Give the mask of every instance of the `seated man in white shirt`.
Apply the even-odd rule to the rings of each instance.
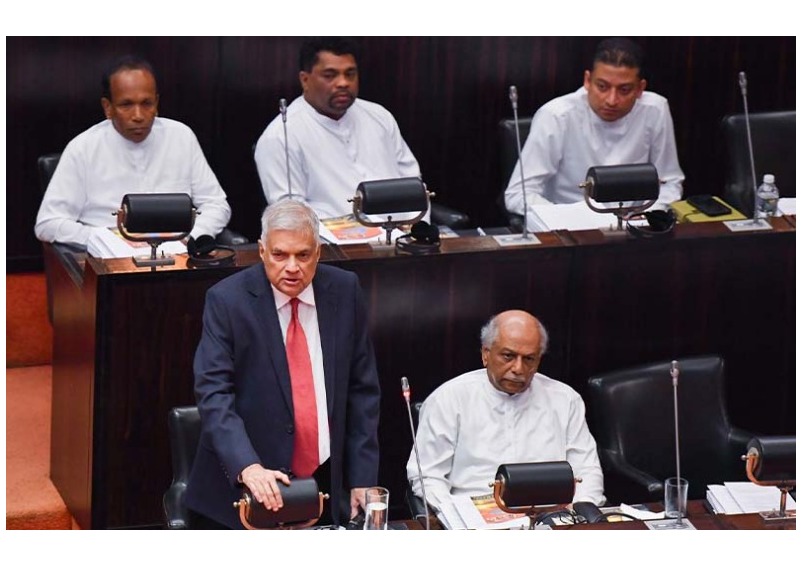
[[[573,501],[587,501],[599,505],[604,504],[603,479],[595,441],[588,429],[585,419],[585,407],[580,395],[567,385],[536,372],[547,347],[548,336],[543,326],[536,318],[524,311],[506,311],[490,319],[481,331],[481,354],[484,368],[465,373],[441,385],[423,403],[420,413],[417,440],[428,505],[439,511],[448,504],[452,495],[474,495],[489,494],[499,465],[510,463],[569,461],[575,476],[583,479],[577,484]],[[423,497],[414,451],[407,462],[407,476],[415,494]]]
[[[159,97],[154,71],[148,61],[128,55],[113,64],[103,75],[101,102],[106,119],[78,135],[66,146],[47,189],[36,219],[35,232],[38,239],[45,242],[68,243],[86,247],[94,231],[105,231],[116,223],[112,213],[119,209],[123,196],[130,193],[188,193],[199,213],[190,236],[218,235],[226,226],[232,214],[224,192],[206,160],[196,137],[190,128],[179,122],[157,116]]]
[[[303,93],[287,107],[287,162],[283,121],[281,113],[268,125],[256,144],[254,157],[266,200],[270,205],[289,194],[289,184],[293,195],[304,199],[322,219],[352,214],[352,205],[348,200],[354,197],[358,184],[365,181],[410,177],[420,177],[419,165],[402,136],[392,114],[380,105],[357,98],[359,85],[357,45],[346,38],[314,38],[305,41],[300,50],[299,77]],[[412,218],[411,213],[393,218]]]
[[[528,137],[522,149],[522,162],[524,169],[525,198],[530,207],[547,204],[566,204],[584,201],[584,191],[577,186],[585,180],[589,167],[645,163],[653,163],[662,182],[658,199],[653,208],[668,208],[670,203],[681,199],[684,176],[678,161],[672,119],[667,100],[658,94],[646,91],[647,81],[642,77],[643,54],[639,46],[627,39],[613,38],[602,41],[597,47],[591,70],[585,70],[583,86],[576,91],[552,100],[541,107],[534,115]],[[523,214],[522,172],[518,161],[504,195],[506,209],[512,213]]]

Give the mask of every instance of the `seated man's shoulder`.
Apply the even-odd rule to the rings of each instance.
[[[455,403],[460,403],[466,395],[471,395],[481,385],[488,381],[488,377],[485,369],[481,369],[468,372],[448,380],[437,387],[429,396],[427,400],[440,400],[442,403],[448,401]]]
[[[193,130],[187,125],[174,119],[166,118],[159,116],[154,122],[154,129],[161,129],[174,135],[195,136]]]
[[[537,382],[537,388],[546,390],[555,395],[570,399],[580,398],[580,394],[568,384],[552,378],[538,372],[534,377],[534,382]]]
[[[639,105],[647,109],[653,109],[662,110],[668,107],[668,100],[663,96],[657,93],[650,91],[644,91],[639,100]]]
[[[557,119],[561,119],[566,117],[583,109],[585,103],[585,92],[580,91],[576,91],[552,99],[541,106],[537,112],[536,116],[539,117],[551,116]]]
[[[377,103],[357,98],[349,111],[362,118],[372,118],[383,123],[391,122],[395,122],[395,119],[390,111],[383,106]]]

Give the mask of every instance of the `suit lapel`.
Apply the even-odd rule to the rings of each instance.
[[[314,279],[313,284],[322,350],[325,381],[327,396],[328,415],[332,415],[335,396],[335,375],[337,351],[336,347],[337,331],[336,327],[338,306],[336,294],[330,292],[330,282],[320,270]]]
[[[253,272],[253,276],[248,281],[248,290],[254,297],[254,311],[267,342],[267,353],[284,400],[289,412],[293,415],[293,407],[290,376],[285,346],[276,308],[276,304],[273,292],[262,265],[260,263]]]

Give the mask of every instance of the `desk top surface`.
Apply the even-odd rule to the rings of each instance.
[[[504,249],[509,250],[559,249],[580,246],[620,245],[635,239],[622,236],[610,236],[599,230],[560,231],[537,234],[539,244],[502,247],[493,236],[473,236],[442,239],[439,256],[492,252]],[[399,258],[393,248],[364,244],[340,246],[324,244],[322,248],[321,262],[348,262]],[[155,269],[136,267],[129,258],[101,259],[89,257],[84,253],[72,253],[73,262],[78,270],[83,271],[85,264],[89,264],[98,276],[121,274],[149,273]],[[686,240],[700,238],[717,238],[757,234],[757,232],[747,232],[733,233],[721,222],[678,224],[669,240]],[[219,269],[234,271],[260,262],[257,243],[237,247],[236,263],[233,267]],[[795,215],[770,219],[774,234],[795,232]],[[175,255],[176,264],[155,268],[159,272],[207,270],[189,267],[187,254]]]

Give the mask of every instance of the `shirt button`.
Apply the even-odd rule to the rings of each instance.
[[[286,428],[286,433],[291,434],[295,433],[294,432],[294,426],[292,425],[288,425]]]

